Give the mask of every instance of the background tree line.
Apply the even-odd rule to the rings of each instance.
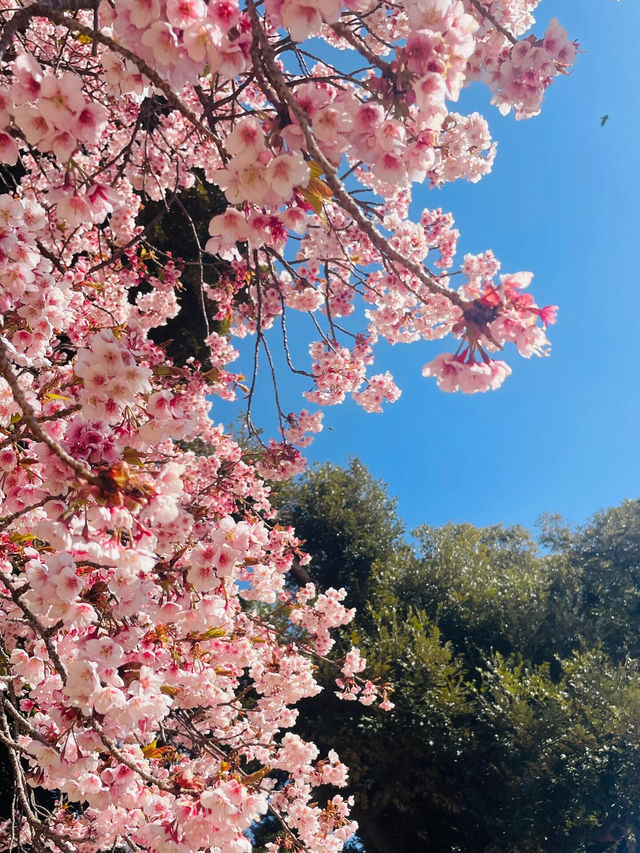
[[[525,527],[421,526],[408,541],[392,498],[356,459],[345,469],[329,464],[314,467],[304,478],[281,485],[278,491],[279,522],[295,525],[313,559],[308,571],[319,588],[345,587],[358,616],[339,638],[343,649],[356,642],[368,659],[368,674],[394,684],[395,709],[388,713],[337,700],[332,689],[334,672],[323,672],[324,692],[302,704],[296,730],[326,750],[335,747],[350,768],[350,793],[354,794],[361,850],[371,853],[430,851],[437,853],[631,853],[640,835],[640,501],[630,501],[594,516],[585,526],[572,530],[553,517],[543,519],[537,541]],[[259,850],[268,841],[272,829],[267,822],[255,830]]]

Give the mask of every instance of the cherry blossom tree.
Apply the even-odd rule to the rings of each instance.
[[[435,352],[424,370],[444,391],[497,389],[511,369],[497,354],[511,343],[523,357],[545,353],[555,307],[539,307],[527,290],[531,273],[504,274],[490,250],[453,268],[459,234],[449,213],[426,209],[414,222],[408,215],[413,183],[481,180],[497,154],[484,117],[451,111],[462,86],[477,80],[487,84],[500,111],[524,119],[539,113],[545,89],[574,62],[576,47],[555,20],[542,36],[529,35],[537,0],[345,0],[102,0],[38,0],[24,6],[1,0],[0,161],[5,192],[0,197],[0,459],[1,535],[0,737],[15,775],[14,818],[4,827],[5,843],[65,853],[123,849],[179,853],[251,850],[248,828],[269,810],[283,828],[276,850],[339,851],[355,829],[344,797],[317,802],[314,788],[345,785],[346,770],[333,750],[326,755],[290,732],[299,700],[316,694],[315,662],[331,656],[331,630],[351,620],[342,591],[287,590],[286,572],[307,560],[293,531],[274,524],[267,480],[291,477],[305,466],[300,451],[322,427],[322,408],[351,396],[367,411],[376,412],[401,394],[389,372],[372,372],[375,343],[455,338],[454,352]],[[249,431],[253,394],[260,381],[272,382],[281,428],[254,463],[210,416],[211,397],[247,396]],[[179,313],[181,282],[188,272],[197,282],[208,362],[171,363],[156,332]],[[207,241],[191,219],[195,261],[159,252],[153,234],[159,220],[167,232],[188,190],[214,186],[225,203],[210,215]],[[390,707],[386,685],[366,681],[364,661],[354,649],[335,661],[337,692],[346,699]],[[285,416],[277,380],[276,345],[290,369],[308,378],[305,409]],[[294,366],[286,330],[292,314],[310,321],[309,364]],[[234,335],[256,341],[249,380],[232,371]],[[37,791],[55,791],[55,807],[45,814]],[[193,451],[194,438],[208,447],[205,455]]]

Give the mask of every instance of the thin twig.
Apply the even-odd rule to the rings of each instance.
[[[387,62],[370,50],[363,39],[356,37],[356,34],[345,23],[339,22],[331,25],[331,29],[341,38],[346,41],[365,58],[369,62],[380,69],[384,74],[388,75],[392,74],[392,66]]]
[[[196,227],[190,214],[178,195],[176,195],[176,202],[182,211],[192,234],[198,255],[197,266],[199,276],[198,287],[198,295],[207,337],[211,335],[209,320],[206,307],[204,288],[204,273],[202,261],[203,255],[203,251],[197,231]]]

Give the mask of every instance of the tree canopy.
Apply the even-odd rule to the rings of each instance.
[[[332,544],[314,538],[314,508],[303,535],[324,554],[324,575],[343,582],[364,606],[352,632],[333,637],[355,617],[342,590],[295,586],[308,559],[294,530],[274,519],[271,484],[305,470],[302,451],[322,428],[323,408],[351,398],[367,412],[379,412],[401,394],[390,372],[374,366],[379,343],[422,342],[428,352],[422,373],[446,392],[482,393],[498,389],[511,372],[505,351],[527,358],[547,354],[557,307],[538,304],[528,289],[533,273],[504,270],[490,250],[455,259],[459,237],[452,214],[435,207],[410,215],[412,186],[481,180],[491,169],[497,151],[484,116],[454,110],[463,85],[482,83],[501,112],[523,120],[539,114],[547,87],[566,76],[579,50],[555,18],[535,35],[532,0],[133,0],[0,0],[0,739],[12,774],[11,821],[0,825],[2,845],[42,853],[249,853],[253,828],[267,815],[278,828],[268,852],[339,853],[355,832],[350,801],[339,793],[348,771],[333,747],[342,744],[362,782],[361,813],[411,816],[425,772],[443,789],[429,804],[431,829],[396,825],[403,838],[447,838],[441,811],[467,814],[446,773],[459,766],[465,741],[484,743],[470,721],[477,694],[499,692],[525,627],[507,630],[492,606],[472,619],[441,591],[452,638],[417,593],[400,587],[422,561],[403,546],[391,504],[381,495],[373,518],[362,512],[347,520],[351,497],[331,524],[344,538]],[[356,731],[386,743],[386,731],[370,707],[391,710],[386,674],[408,694],[388,720],[400,728],[397,751],[367,776],[371,753],[353,754]],[[319,676],[348,704],[351,736],[332,709],[333,735],[317,725],[319,746],[291,728],[318,713]],[[212,398],[245,400],[245,424],[261,450],[252,457],[211,416]],[[261,387],[272,390],[278,429],[264,442],[253,419]],[[557,686],[568,665],[553,673],[540,654],[516,679]],[[443,761],[409,766],[420,730],[431,734]],[[305,377],[304,404],[289,402],[282,371]],[[525,601],[514,577],[506,585],[514,617],[525,619]],[[235,339],[252,338],[248,364],[235,372]],[[626,638],[617,635],[620,677],[631,675]],[[508,776],[508,737],[495,756],[495,777]],[[304,329],[303,359],[289,346],[291,322]],[[486,547],[517,561],[530,558],[497,539]],[[602,608],[594,577],[585,623]],[[372,660],[370,678],[353,640],[360,640]],[[411,685],[400,677],[411,668],[420,673]],[[485,600],[469,584],[467,602]],[[496,644],[485,661],[484,636]]]
[[[367,658],[367,672],[393,684],[395,708],[388,714],[336,701],[328,680],[324,692],[303,703],[297,729],[320,744],[332,740],[350,766],[350,790],[355,794],[359,836],[367,853],[416,850],[470,853],[579,853],[633,850],[640,823],[640,663],[625,639],[638,634],[636,574],[640,542],[640,500],[598,514],[584,526],[573,530],[547,522],[539,544],[527,529],[450,524],[440,528],[422,526],[408,545],[392,500],[356,459],[345,469],[323,464],[288,486],[282,496],[283,517],[305,526],[312,517],[312,534],[305,545],[313,556],[308,572],[315,581],[338,580],[362,600],[354,624],[344,631],[343,648],[355,640]],[[352,533],[352,520],[368,516],[373,523]],[[341,562],[335,543],[339,542],[345,558]]]

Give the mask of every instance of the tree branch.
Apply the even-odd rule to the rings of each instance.
[[[502,26],[491,12],[478,0],[469,0],[469,3],[485,18],[490,21],[493,26],[506,38],[513,44],[516,44],[518,40],[506,28]]]
[[[22,411],[24,420],[35,439],[44,443],[63,462],[67,465],[81,478],[94,485],[99,484],[99,478],[83,463],[75,459],[47,434],[40,424],[33,408],[26,398],[13,371],[9,361],[6,343],[0,337],[0,374],[5,380],[9,386],[17,403]]]
[[[163,791],[170,793],[175,794],[176,790],[175,786],[169,785],[148,773],[120,751],[116,745],[105,733],[102,727],[95,718],[86,718],[88,723],[96,732],[104,745],[112,755],[116,759],[125,766],[129,768],[147,782]]]
[[[25,32],[30,22],[33,17],[50,17],[51,12],[90,10],[98,10],[99,0],[50,0],[46,3],[40,2],[33,3],[18,10],[8,22],[4,24],[0,38],[0,61],[2,60],[14,36]]]
[[[53,22],[84,35],[118,53],[135,65],[142,74],[148,78],[153,85],[163,93],[169,105],[179,112],[201,133],[215,144],[222,159],[226,159],[226,153],[223,148],[221,139],[201,122],[199,118],[175,93],[171,87],[160,75],[135,53],[99,31],[85,26],[74,20],[56,11],[50,11],[45,14]]]
[[[20,590],[14,585],[7,575],[3,575],[1,582],[9,591],[11,598],[15,604],[23,613],[27,622],[37,636],[39,636],[43,641],[52,664],[65,685],[67,678],[66,670],[51,640],[49,633],[27,606],[22,602],[21,597],[24,588]]]
[[[347,212],[380,252],[410,272],[431,292],[444,297],[464,311],[466,303],[456,292],[440,286],[424,267],[407,258],[391,246],[389,242],[363,214],[358,205],[342,184],[336,169],[319,147],[311,131],[306,114],[287,86],[281,71],[277,67],[271,46],[261,26],[253,1],[247,0],[247,7],[252,25],[254,40],[252,51],[255,63],[261,59],[271,84],[279,97],[290,109],[302,129],[308,152],[323,169],[327,183],[342,208]],[[261,50],[261,57],[258,53],[258,45]]]

